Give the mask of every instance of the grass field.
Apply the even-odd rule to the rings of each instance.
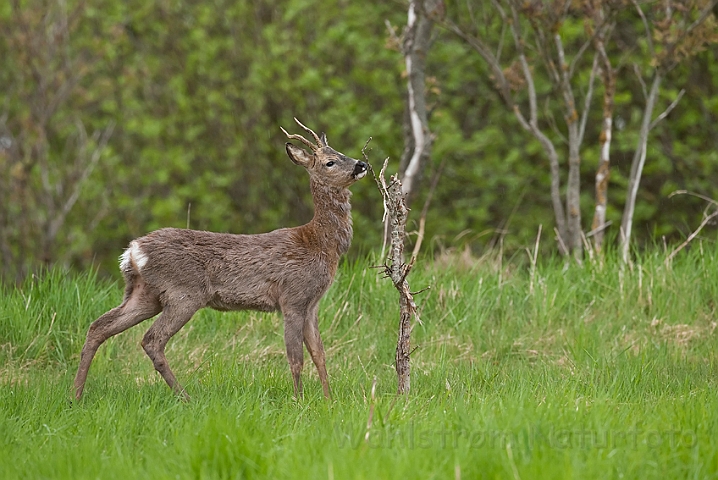
[[[716,478],[718,470],[718,394],[717,387],[718,249],[715,244],[696,244],[667,266],[663,252],[647,253],[625,272],[610,254],[603,264],[565,265],[559,260],[539,262],[534,271],[524,253],[502,262],[493,257],[442,256],[416,267],[409,279],[413,289],[432,288],[417,297],[424,325],[413,330],[412,389],[409,398],[397,398],[393,360],[398,318],[397,293],[370,260],[344,264],[321,307],[321,323],[334,399],[325,402],[313,364],[306,355],[304,401],[293,400],[290,373],[284,356],[281,317],[277,314],[200,312],[168,345],[168,361],[193,399],[188,404],[178,400],[165,385],[139,346],[148,322],[108,341],[100,350],[90,372],[83,401],[71,403],[71,385],[87,326],[98,316],[121,301],[122,287],[93,277],[54,271],[30,280],[21,289],[3,291],[0,302],[0,478],[154,478],[302,478],[321,479],[434,478]]]

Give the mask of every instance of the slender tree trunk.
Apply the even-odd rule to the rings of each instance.
[[[397,394],[408,394],[410,391],[410,356],[411,352],[410,348],[411,322],[411,315],[409,306],[406,297],[402,295],[400,298],[400,318],[395,359],[395,367],[397,375]]]
[[[560,168],[558,154],[552,142],[540,131],[540,136],[539,141],[544,145],[544,150],[548,157],[550,169],[550,193],[557,230],[561,238],[559,242],[559,252],[563,255],[568,255],[569,251],[565,251],[564,247],[567,236],[567,224],[560,191],[561,186],[560,173]]]
[[[564,99],[565,119],[568,130],[569,153],[568,160],[568,170],[566,200],[566,246],[580,262],[583,252],[580,200],[580,152],[581,134],[579,128],[579,117],[572,88],[568,65],[565,58],[563,44],[559,32],[553,34],[560,68],[560,82],[559,87],[561,88]]]
[[[595,177],[595,206],[591,229],[594,233],[593,240],[595,251],[601,251],[605,232],[607,202],[608,184],[610,176],[610,145],[612,133],[612,116],[604,116],[600,138],[600,157],[598,166]]]
[[[509,25],[515,47],[517,49],[521,72],[526,82],[528,97],[528,116],[524,115],[519,105],[515,103],[510,85],[498,58],[483,38],[469,34],[450,21],[442,22],[444,26],[468,43],[486,62],[490,68],[495,81],[495,88],[509,109],[513,111],[522,128],[535,137],[540,143],[549,161],[551,185],[550,192],[557,230],[560,237],[558,244],[560,253],[564,255],[569,254],[565,249],[567,234],[566,216],[560,190],[561,184],[559,158],[556,148],[552,141],[540,128],[538,122],[538,100],[532,70],[526,58],[524,51],[525,41],[522,36],[516,9],[511,7],[509,13],[496,1],[494,5],[505,24]]]
[[[540,130],[536,124],[527,122],[525,118],[516,105],[514,105],[514,112],[522,127],[529,132],[540,142],[549,161],[551,183],[550,186],[550,193],[557,230],[561,238],[559,242],[559,250],[562,255],[566,255],[570,252],[565,251],[562,246],[566,244],[567,233],[566,218],[560,192],[560,168],[558,154],[552,141]]]
[[[652,116],[662,79],[662,74],[657,69],[647,99],[642,121],[639,137],[632,163],[627,194],[626,202],[623,214],[620,235],[620,248],[623,262],[627,263],[629,259],[630,242],[635,204],[643,168],[645,163],[648,137],[650,130]]]
[[[577,260],[581,260],[583,252],[580,201],[580,158],[578,134],[578,122],[576,118],[568,119],[569,143],[569,153],[566,201],[567,223],[567,246]]]
[[[430,156],[432,137],[428,124],[425,81],[426,58],[430,45],[430,38],[434,22],[426,16],[425,0],[412,0],[409,6],[407,26],[405,32],[403,50],[407,75],[407,106],[405,118],[405,146],[400,163],[400,176],[407,201],[410,201]]]
[[[412,268],[414,259],[408,264],[404,264],[404,253],[405,229],[408,213],[401,181],[392,175],[388,184],[384,176],[387,165],[388,158],[375,180],[382,196],[386,209],[391,241],[387,264],[385,266],[385,273],[392,281],[399,294],[400,318],[397,345],[395,355],[395,364],[398,386],[396,391],[400,394],[408,394],[410,390],[410,337],[412,328],[411,319],[413,315],[420,322],[417,310],[407,279]]]
[[[601,41],[597,47],[602,63],[602,77],[604,86],[602,130],[600,136],[600,157],[595,179],[595,209],[591,228],[594,233],[593,240],[595,251],[601,252],[605,231],[607,202],[608,184],[610,176],[610,148],[612,136],[612,122],[616,84],[614,72]]]

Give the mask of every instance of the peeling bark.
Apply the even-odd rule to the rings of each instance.
[[[388,158],[375,181],[382,195],[389,228],[391,241],[387,263],[384,267],[386,276],[391,279],[399,294],[400,318],[396,351],[395,356],[395,367],[397,374],[397,394],[408,394],[410,390],[410,338],[412,327],[411,321],[412,317],[420,322],[414,300],[407,281],[408,276],[414,264],[414,259],[408,264],[404,264],[404,249],[405,229],[408,213],[402,183],[398,178],[391,176],[388,185],[384,175],[387,165]]]
[[[610,149],[612,137],[613,115],[616,84],[615,73],[605,50],[603,36],[596,38],[595,45],[601,62],[602,80],[604,86],[603,105],[603,116],[602,127],[599,139],[600,143],[600,156],[595,178],[595,207],[591,230],[595,232],[593,241],[595,250],[600,252],[602,247],[605,233],[607,202],[608,184],[610,176]]]
[[[410,200],[429,157],[433,140],[428,124],[428,116],[426,104],[425,81],[426,58],[430,45],[430,39],[434,22],[426,16],[426,5],[424,0],[412,0],[409,6],[407,25],[404,36],[403,51],[407,76],[407,107],[405,117],[405,147],[400,162],[400,176],[404,193]]]

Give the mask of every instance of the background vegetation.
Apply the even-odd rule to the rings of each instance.
[[[305,175],[285,159],[280,125],[291,129],[294,115],[316,130],[326,130],[331,144],[356,158],[369,135],[373,137],[371,159],[376,165],[388,155],[397,166],[402,151],[405,86],[403,57],[386,25],[397,34],[406,23],[407,4],[400,2],[318,2],[313,0],[180,2],[15,0],[0,4],[0,269],[5,280],[18,280],[45,263],[85,269],[98,264],[100,275],[116,274],[116,258],[130,239],[160,226],[190,226],[194,228],[249,233],[298,224],[311,218],[311,203]],[[413,203],[417,213],[428,191],[429,180],[442,162],[446,162],[427,217],[427,245],[436,249],[467,246],[478,254],[501,241],[509,253],[530,243],[541,224],[548,233],[553,229],[548,164],[537,141],[525,132],[494,90],[489,70],[464,41],[436,26],[427,63],[427,90],[431,130],[435,136],[431,161]],[[712,45],[669,71],[656,108],[661,111],[685,88],[685,96],[650,136],[647,161],[637,203],[634,232],[639,244],[682,239],[700,223],[705,203],[696,197],[668,195],[678,188],[694,191],[710,198],[718,198],[718,47]],[[645,98],[632,64],[648,69],[633,27],[616,32],[626,50],[613,52],[625,62],[618,72],[608,219],[614,222],[608,234],[615,238]],[[370,181],[354,186],[355,235],[353,256],[381,243],[380,200]],[[598,160],[600,107],[589,117],[581,173],[584,231],[590,229],[594,176]],[[566,23],[567,41],[573,49],[583,41],[581,24]],[[562,133],[550,129],[550,121],[563,115],[548,107],[541,115],[547,132],[560,144]],[[461,6],[446,2],[447,16],[466,18]],[[554,92],[537,77],[541,105]],[[577,78],[588,78],[590,61],[578,66]],[[623,23],[641,25],[636,14]],[[714,226],[703,231],[714,237]]]

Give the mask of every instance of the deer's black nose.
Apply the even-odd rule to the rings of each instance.
[[[353,174],[356,176],[366,171],[367,169],[367,165],[366,163],[362,161],[358,161],[356,165],[355,166]]]

